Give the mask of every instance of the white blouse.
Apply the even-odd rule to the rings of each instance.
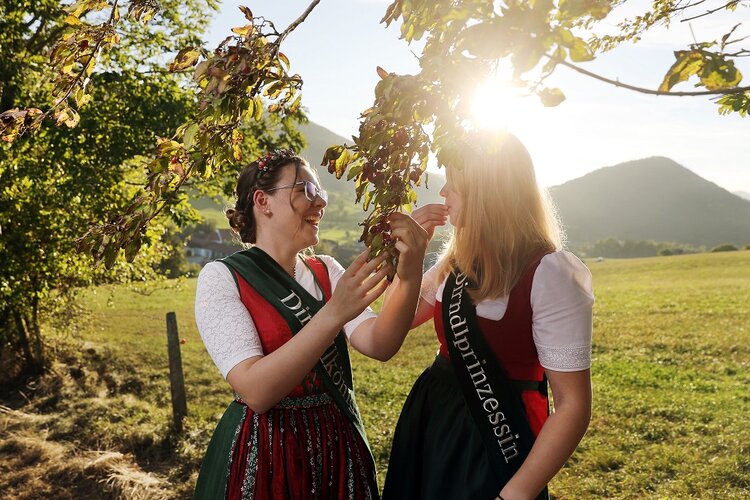
[[[198,277],[195,306],[195,319],[202,339],[210,356],[225,378],[232,368],[246,359],[264,354],[258,333],[249,312],[241,300],[238,289],[231,272],[227,266],[220,262],[212,262],[203,267]],[[323,298],[322,292],[316,285],[312,271],[298,258],[295,267],[296,280],[301,286],[318,300]],[[335,289],[344,269],[334,258],[321,254],[320,259],[327,265],[332,291]],[[344,325],[344,331],[348,338],[362,322],[377,315],[368,307],[357,317]]]
[[[573,253],[558,250],[543,257],[534,275],[531,292],[532,324],[533,336],[540,362],[543,367],[551,370],[568,372],[589,369],[591,364],[592,324],[592,310],[594,301],[591,272]],[[433,266],[423,276],[421,297],[433,306],[436,300],[441,300],[445,283],[436,283],[437,268]],[[508,296],[497,299],[485,300],[476,305],[477,315],[497,322],[504,316],[508,300]]]

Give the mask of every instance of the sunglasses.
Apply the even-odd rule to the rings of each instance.
[[[292,188],[302,185],[304,188],[305,197],[311,202],[315,201],[316,197],[320,197],[324,202],[328,202],[328,195],[326,191],[318,187],[314,182],[306,180],[302,180],[292,184],[273,187],[265,190],[266,192],[270,192],[281,189]]]

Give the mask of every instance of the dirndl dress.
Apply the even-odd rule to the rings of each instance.
[[[441,301],[436,301],[434,314],[435,328],[441,348],[433,364],[424,371],[415,383],[406,400],[396,427],[382,498],[386,500],[416,500],[420,499],[461,500],[490,500],[496,498],[503,486],[493,469],[479,430],[468,405],[450,359],[445,338]],[[530,295],[533,276],[541,258],[533,261],[519,282],[510,293],[505,314],[498,322],[479,317],[479,326],[484,339],[511,381],[540,382],[536,389],[521,389],[519,394],[533,435],[537,436],[548,416],[548,403],[544,370],[539,362],[531,328],[532,314]],[[547,488],[537,498],[548,499]]]
[[[324,499],[369,499],[378,496],[372,485],[377,484],[368,446],[334,400],[313,369],[289,395],[264,414],[257,414],[237,396],[228,406],[214,432],[202,463],[195,491],[195,499],[289,499],[293,500]],[[241,299],[250,312],[259,334],[264,353],[272,352],[291,339],[291,331],[285,320],[247,281],[237,276]],[[330,281],[324,265],[310,262],[310,266],[322,286],[325,297],[330,298]]]

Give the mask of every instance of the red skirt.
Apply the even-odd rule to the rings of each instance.
[[[218,425],[207,450],[196,487],[196,498],[257,499],[368,499],[377,496],[370,489],[375,483],[375,473],[369,459],[369,450],[355,429],[330,396],[324,393],[297,398],[285,398],[274,408],[263,414],[256,414],[240,400],[233,402]]]

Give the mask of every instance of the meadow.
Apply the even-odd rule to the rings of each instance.
[[[750,251],[624,260],[587,261],[593,274],[596,295],[593,358],[594,409],[592,423],[581,445],[549,488],[555,498],[748,498],[750,494],[750,428],[747,424],[750,380]],[[83,302],[88,311],[64,343],[54,370],[36,388],[34,397],[0,413],[0,488],[20,498],[47,490],[63,498],[85,492],[91,497],[119,494],[126,497],[189,498],[210,433],[232,395],[205,351],[193,320],[194,280],[185,280],[144,296],[124,288],[101,287],[86,292]],[[383,483],[391,437],[401,406],[413,382],[434,356],[438,345],[430,323],[412,331],[400,353],[385,365],[356,354],[352,355],[358,399]],[[165,314],[176,311],[182,346],[189,414],[182,436],[170,431],[171,410],[167,372]],[[98,450],[100,460],[114,461],[101,476],[84,459],[89,450]],[[84,460],[78,469],[71,469],[75,460]]]

